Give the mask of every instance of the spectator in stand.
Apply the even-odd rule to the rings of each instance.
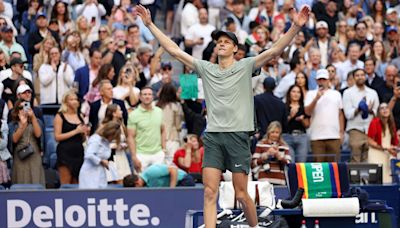
[[[111,37],[111,32],[108,26],[104,25],[101,25],[98,32],[98,40],[93,41],[89,49],[89,50],[98,49],[99,49],[101,45],[102,45],[106,38]]]
[[[274,91],[274,95],[277,97],[282,99],[286,95],[288,90],[291,85],[295,84],[295,80],[296,76],[300,71],[304,70],[305,64],[304,60],[302,57],[296,56],[290,62],[290,72],[284,76],[283,77]]]
[[[7,121],[0,120],[0,126],[1,131],[0,143],[0,173],[1,171],[0,180],[0,184],[4,184],[8,183],[11,179],[9,170],[7,166],[7,164],[12,157],[7,147],[8,141],[8,128]]]
[[[38,118],[43,123],[44,123],[43,114],[41,108],[35,105],[34,104],[33,92],[31,88],[27,85],[26,79],[21,79],[17,81],[16,82],[16,89],[15,89],[17,96],[16,95],[17,100],[22,100],[31,104],[31,107],[37,119]],[[9,123],[11,120],[11,115],[12,111],[11,109],[9,113],[8,110],[5,106],[4,108],[3,113],[3,120],[7,120],[5,116],[6,112],[8,112],[8,121]],[[11,100],[8,101],[11,102]]]
[[[337,43],[339,48],[344,51],[347,48],[348,44],[348,38],[346,33],[347,29],[347,24],[345,20],[342,20],[338,21],[335,37],[334,38]]]
[[[255,56],[262,52],[264,50],[268,49],[272,46],[272,42],[270,40],[270,35],[268,30],[262,26],[256,26],[258,27],[254,28],[253,37],[255,33],[257,38],[256,41],[253,45],[250,46],[249,55],[250,56]]]
[[[7,69],[9,61],[8,55],[7,57],[3,50],[0,49],[0,72]]]
[[[158,107],[153,105],[153,93],[151,87],[143,87],[140,93],[140,100],[141,102],[137,109],[136,109],[129,114],[128,129],[132,132],[132,136],[134,141],[134,151],[139,159],[142,163],[142,169],[144,170],[152,164],[160,164],[164,162],[166,153],[166,130],[163,121],[163,111]]]
[[[40,81],[40,87],[41,95],[40,99],[42,104],[61,104],[64,93],[68,91],[71,87],[74,79],[74,72],[71,67],[65,62],[60,61],[61,56],[61,52],[58,47],[54,47],[50,49],[48,56],[49,56],[49,60],[39,68],[38,77]]]
[[[80,68],[86,65],[85,58],[82,52],[82,48],[80,45],[80,38],[78,39],[79,34],[75,35],[74,33],[71,33],[66,36],[65,40],[66,44],[65,43],[65,48],[62,53],[62,60],[63,62],[67,62],[72,68],[75,71]]]
[[[384,85],[385,81],[381,78],[384,76],[377,75],[376,71],[374,70],[376,69],[375,65],[376,63],[374,59],[372,58],[367,58],[364,63],[365,65],[365,71],[367,78],[365,82],[366,85],[377,92],[379,92]],[[379,100],[382,100],[381,96],[380,98],[379,96]]]
[[[251,164],[252,172],[255,178],[260,181],[267,180],[271,183],[275,185],[286,185],[284,169],[287,164],[291,162],[292,159],[290,155],[288,146],[282,137],[282,129],[281,124],[277,121],[272,121],[269,125],[265,132],[267,132],[265,136],[261,141],[257,143],[256,151],[252,156],[252,160]]]
[[[186,141],[184,145],[179,149],[175,152],[173,161],[175,165],[176,165],[181,169],[188,173],[188,174],[201,175],[203,157],[204,153],[204,148],[200,145],[198,136],[193,134],[188,134],[185,139]]]
[[[70,20],[71,16],[68,9],[68,3],[67,3],[63,1],[57,1],[54,5],[51,11],[51,19],[53,19],[57,20],[59,29],[59,37],[63,38],[70,32],[75,28],[74,23],[71,19]]]
[[[208,18],[208,14],[207,9],[203,8],[202,8],[198,10],[199,14],[199,22],[189,27],[188,31],[185,37],[184,36],[185,42],[185,46],[188,47],[192,48],[192,56],[199,59],[202,59],[202,55],[203,51],[207,46],[208,43],[212,40],[211,35],[211,34],[215,29],[214,25],[209,24]]]
[[[233,9],[232,13],[227,16],[231,18],[235,21],[236,26],[241,29],[248,33],[250,32],[249,26],[250,22],[250,18],[246,15],[245,8],[244,0],[234,0],[233,3]]]
[[[147,85],[150,81],[151,76],[150,73],[150,59],[152,55],[152,48],[149,46],[145,45],[138,48],[137,57],[140,63],[141,68],[144,75],[147,81]]]
[[[340,88],[340,81],[338,76],[337,75],[336,67],[334,65],[328,64],[326,67],[327,70],[329,74],[330,87],[335,90],[339,90]]]
[[[36,15],[43,14],[45,14],[45,10],[46,10],[43,4],[43,1],[39,0],[30,0],[32,1],[27,1],[28,5],[25,11],[23,11],[21,24],[26,31],[25,38],[24,36],[25,44],[27,44],[28,39],[27,39],[30,32],[34,31],[36,28]]]
[[[351,150],[351,162],[356,163],[362,163],[367,161],[368,149],[368,139],[367,135],[368,127],[373,117],[377,114],[379,103],[379,99],[376,91],[370,88],[365,85],[366,79],[366,72],[362,69],[356,69],[353,74],[354,74],[355,85],[344,91],[343,98],[343,109],[347,121],[346,126],[346,130],[349,135],[349,142]]]
[[[322,64],[321,63],[321,53],[320,49],[315,48],[311,48],[309,51],[309,60],[308,60],[306,65],[305,72],[308,76],[308,86],[310,90],[313,90],[317,88],[318,86],[317,82],[316,81],[316,74],[319,69],[323,68]]]
[[[232,32],[233,33],[237,36],[239,44],[245,44],[246,40],[247,36],[248,38],[248,33],[236,25],[235,20],[230,17],[228,17],[224,23],[226,31]]]
[[[385,48],[387,54],[388,52],[388,58],[393,59],[399,57],[399,46],[398,44],[399,40],[398,36],[398,32],[397,21],[395,26],[389,26],[386,28],[386,32],[387,40],[384,41],[384,44]]]
[[[22,60],[19,58],[13,58],[10,62],[11,72],[11,76],[6,78],[1,82],[4,86],[2,97],[7,103],[9,99],[10,100],[15,101],[16,99],[16,95],[14,90],[13,92],[14,85],[17,80],[21,78],[23,78],[24,66]],[[28,80],[28,84],[31,89],[33,90],[33,85],[31,81],[32,80]],[[13,104],[9,103],[7,108],[12,109],[13,108]]]
[[[102,80],[99,84],[99,89],[101,97],[100,99],[90,104],[89,121],[92,125],[91,132],[92,135],[95,132],[98,127],[98,123],[101,123],[104,119],[107,106],[111,104],[115,104],[119,105],[122,111],[124,123],[126,123],[128,114],[124,104],[122,100],[113,99],[113,88],[111,82],[108,80]]]
[[[15,107],[11,114],[11,121],[9,124],[9,148],[12,154],[14,154],[13,158],[12,177],[12,184],[40,184],[45,185],[45,179],[44,170],[42,164],[40,145],[42,139],[42,123],[39,119],[38,120],[29,106],[29,102],[17,100],[14,105]],[[32,152],[28,157],[21,156],[23,150],[31,150]]]
[[[177,186],[194,186],[195,184],[193,178],[184,171],[180,169],[175,166],[169,166],[165,164],[154,164],[145,169],[140,175],[133,174],[124,178],[124,186],[127,187],[169,187],[173,188]]]
[[[78,96],[81,100],[84,97],[92,86],[93,81],[98,77],[98,75],[101,64],[102,53],[97,49],[94,49],[90,51],[90,64],[86,64],[85,66],[80,68],[77,71],[76,69],[74,81],[77,84],[78,88]]]
[[[198,9],[203,8],[202,0],[187,0],[186,3],[183,8],[181,15],[180,27],[181,29],[180,33],[182,37],[186,36],[190,27],[195,24],[199,22],[199,13]]]
[[[173,72],[173,70],[171,62],[165,62],[161,63],[161,69],[160,73],[162,77],[161,80],[153,84],[151,87],[153,89],[153,93],[155,97],[155,99],[159,99],[160,98],[160,94],[163,86],[167,84],[171,84],[175,89],[177,92],[180,88],[180,85],[178,81],[173,80],[172,76]]]
[[[303,72],[301,71],[296,75],[295,80],[295,85],[299,86],[301,89],[303,95],[304,101],[309,89],[308,88],[308,78],[306,74]]]
[[[328,25],[326,21],[318,21],[316,25],[316,31],[317,37],[311,39],[307,42],[310,42],[312,46],[313,47],[318,49],[320,54],[320,64],[324,67],[329,64],[328,63],[328,58],[329,50],[336,44],[334,40],[333,39],[329,37],[329,34],[328,29],[329,29]],[[311,51],[310,53],[310,57],[312,55]]]
[[[110,64],[104,64],[99,69],[97,77],[94,79],[88,92],[84,97],[84,100],[90,104],[100,99],[101,98],[99,85],[102,80],[107,80],[111,82],[113,79],[115,74],[113,66]]]
[[[60,178],[60,184],[78,184],[79,172],[83,163],[84,151],[83,143],[85,142],[87,136],[90,132],[90,127],[84,123],[83,117],[78,112],[79,103],[78,98],[74,91],[70,90],[64,94],[59,112],[56,115],[54,119],[54,133],[55,139],[58,143],[57,148],[57,168]]]
[[[96,133],[89,138],[87,147],[85,152],[83,165],[80,170],[79,177],[79,188],[84,189],[89,189],[106,188],[107,184],[106,169],[109,169],[108,165],[109,163],[108,158],[110,157],[111,153],[110,143],[115,140],[118,146],[120,141],[121,129],[120,123],[114,121],[110,121],[96,131]]]
[[[305,100],[305,114],[311,116],[310,127],[311,148],[317,162],[328,162],[339,161],[341,140],[343,140],[344,134],[344,120],[342,99],[340,93],[337,91],[329,88],[329,72],[325,69],[320,69],[317,73],[316,79],[320,89],[309,91]]]
[[[397,157],[397,150],[399,143],[396,133],[396,129],[392,114],[391,113],[387,103],[380,103],[379,108],[378,115],[371,122],[369,126],[368,133],[368,141],[369,145],[368,158],[368,163],[374,163],[383,164],[382,174],[383,178],[383,183],[391,183],[390,160]]]
[[[159,99],[156,105],[157,106],[162,109],[163,122],[162,123],[164,127],[166,144],[166,150],[165,159],[168,164],[172,164],[174,153],[179,149],[180,145],[180,139],[179,137],[181,129],[182,123],[184,120],[183,111],[180,103],[177,96],[177,92],[175,88],[171,83],[168,83],[163,85],[160,92]]]
[[[371,53],[371,58],[374,59],[375,63],[375,70],[377,73],[379,77],[383,77],[386,67],[387,69],[388,63],[387,58],[387,54],[384,48],[384,45],[382,41],[376,41],[372,44]]]
[[[91,47],[91,45],[94,41],[98,39],[98,32],[95,32],[94,29],[95,28],[92,23],[94,23],[93,21],[89,23],[85,16],[81,16],[76,19],[76,31],[80,34],[82,46],[87,49]]]
[[[111,154],[109,161],[109,169],[106,171],[107,175],[107,182],[113,182],[118,184],[122,184],[122,181],[125,176],[132,174],[132,173],[127,156],[128,151],[134,152],[133,146],[134,146],[132,137],[130,137],[127,129],[123,122],[122,109],[116,104],[111,104],[107,106],[107,107],[104,119],[100,127],[106,124],[111,121],[119,122],[121,127],[121,132],[120,141],[118,145],[115,141],[110,142]],[[135,153],[130,153],[133,163],[134,167],[137,172],[141,172],[141,163],[138,159]]]
[[[8,68],[4,70],[0,71],[0,81],[3,81],[8,78],[11,78],[13,73],[11,66],[11,62],[13,62],[13,59],[20,59],[20,62],[24,63],[21,58],[21,53],[17,52],[12,52],[9,59],[10,60],[9,64],[9,68]],[[22,76],[28,80],[33,81],[33,78],[31,73],[27,70],[25,70],[24,64],[23,67]]]
[[[45,37],[50,35],[54,37],[58,44],[60,43],[60,39],[58,34],[57,33],[52,31],[47,28],[48,24],[48,22],[47,18],[45,14],[41,13],[36,15],[36,29],[32,30],[29,34],[28,39],[28,51],[31,56],[33,56],[40,51],[41,44],[42,41]]]
[[[286,107],[288,115],[287,133],[283,133],[283,138],[288,145],[290,149],[290,154],[293,161],[300,162],[307,162],[308,147],[309,149],[308,138],[306,131],[310,124],[310,118],[305,114],[304,107],[304,96],[300,86],[294,85],[289,88],[288,93],[286,99]]]
[[[263,81],[264,89],[264,93],[254,97],[254,101],[256,117],[260,128],[260,134],[257,138],[261,139],[266,134],[266,130],[270,123],[274,121],[278,121],[282,126],[285,131],[287,127],[287,116],[285,104],[283,103],[281,99],[277,98],[272,92],[276,86],[275,81],[272,77],[268,77]]]
[[[382,102],[389,102],[393,95],[393,89],[396,87],[394,83],[395,78],[398,77],[398,69],[397,67],[393,65],[389,65],[386,69],[385,74],[385,82],[380,91],[378,91],[379,97],[380,97]]]
[[[27,59],[24,48],[23,49],[22,45],[15,41],[13,33],[13,29],[11,26],[7,25],[1,28],[1,32],[2,40],[0,43],[0,49],[1,49],[9,56],[14,52],[18,52],[22,55],[21,56],[22,61],[26,62],[28,60]]]
[[[76,11],[77,16],[81,16],[82,15],[86,17],[87,21],[94,21],[95,32],[98,32],[98,28],[100,27],[101,21],[101,17],[105,15],[106,11],[103,5],[96,0],[87,0],[82,4],[77,5],[75,9]]]
[[[394,78],[394,84],[392,96],[388,103],[389,107],[391,110],[396,124],[396,128],[399,129],[397,133],[400,134],[400,77],[398,76]]]
[[[356,69],[363,69],[364,67],[364,62],[360,61],[359,58],[361,54],[361,49],[359,44],[357,43],[353,43],[349,45],[348,50],[347,60],[338,66],[337,67],[337,71],[340,78],[341,84],[342,82],[341,88],[343,88],[347,86],[346,81],[346,77],[347,79],[348,72],[352,71]]]
[[[356,36],[354,40],[350,40],[349,43],[350,46],[352,43],[356,43],[360,45],[361,50],[359,60],[363,61],[365,60],[367,51],[371,51],[370,50],[372,44],[372,40],[368,40],[367,37],[367,30],[368,26],[366,22],[361,20],[355,24]],[[373,38],[371,37],[370,37],[371,39]]]
[[[136,86],[136,82],[139,78],[139,74],[138,70],[131,65],[126,64],[120,71],[120,73],[117,86],[113,88],[113,98],[118,99],[124,101],[126,109],[129,111],[132,111],[139,101],[139,97],[140,91]]]

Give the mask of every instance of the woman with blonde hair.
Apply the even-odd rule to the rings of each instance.
[[[60,108],[54,119],[54,133],[55,139],[58,143],[56,153],[57,151],[57,169],[59,173],[61,184],[78,184],[79,172],[83,162],[84,152],[83,143],[90,131],[89,126],[84,124],[83,118],[78,112],[79,103],[78,98],[74,91],[70,90],[64,94]]]
[[[93,24],[90,24],[85,16],[79,16],[76,21],[76,29],[79,34],[80,33],[82,46],[86,48],[90,48],[92,43],[96,40],[97,40],[99,36],[98,35],[94,30]]]
[[[140,90],[135,86],[138,79],[139,80],[139,74],[138,70],[131,65],[126,64],[126,65],[122,67],[119,73],[117,86],[113,88],[113,96],[115,99],[119,99],[124,101],[127,110],[132,110],[137,104],[139,100],[139,96]]]
[[[111,149],[110,145],[114,140],[118,146],[120,144],[121,128],[121,123],[116,121],[110,121],[97,130],[95,134],[90,137],[88,143],[85,153],[84,157],[84,161],[79,174],[79,188],[92,189],[103,188],[107,188],[107,182],[106,169],[108,169],[109,162],[108,160],[111,155]]]
[[[65,47],[62,53],[62,60],[63,62],[67,62],[72,68],[75,71],[86,64],[85,57],[82,51],[81,43],[81,39],[79,33],[73,32],[71,32],[71,33],[67,35],[64,44]]]
[[[106,110],[104,119],[100,127],[106,124],[111,121],[115,121],[121,123],[121,131],[120,142],[118,146],[115,142],[111,142],[110,146],[112,151],[109,163],[109,168],[110,172],[107,172],[107,178],[108,182],[114,182],[122,184],[123,178],[128,175],[132,174],[126,152],[130,151],[132,153],[130,155],[132,159],[134,167],[137,172],[141,172],[141,163],[134,152],[135,151],[133,138],[128,136],[128,130],[123,121],[122,111],[119,105],[115,104],[108,105]],[[116,170],[116,172],[111,172],[112,168]]]
[[[252,161],[251,165],[253,174],[256,179],[261,180],[268,180],[271,184],[286,185],[284,170],[286,164],[290,163],[292,159],[289,152],[289,147],[283,139],[282,134],[282,128],[281,124],[277,121],[272,121],[267,128],[267,132],[263,139],[257,143],[256,150],[252,157]]]
[[[93,49],[99,49],[100,47],[107,38],[111,38],[112,33],[111,32],[110,28],[106,25],[101,25],[98,32],[98,40],[93,41],[90,48]]]

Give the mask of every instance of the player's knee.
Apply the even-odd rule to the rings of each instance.
[[[218,190],[218,188],[214,188],[216,189],[206,186],[204,188],[204,197],[206,201],[216,201]]]

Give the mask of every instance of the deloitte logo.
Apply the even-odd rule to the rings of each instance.
[[[122,227],[127,226],[158,226],[161,220],[157,217],[150,217],[150,208],[143,204],[136,204],[128,208],[128,205],[124,203],[124,198],[116,199],[114,204],[109,204],[107,199],[101,199],[96,203],[96,198],[87,198],[87,206],[79,205],[70,205],[64,208],[63,203],[64,205],[63,199],[54,199],[54,207],[44,206],[44,205],[33,208],[24,200],[7,200],[7,227],[24,227],[32,222],[37,227],[63,227],[67,226],[74,227],[100,227],[111,227],[118,226]]]

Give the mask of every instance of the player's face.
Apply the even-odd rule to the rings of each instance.
[[[237,46],[234,43],[229,37],[225,36],[221,36],[217,41],[218,56],[224,56],[222,57],[229,56],[233,56],[234,52],[238,51],[237,50]]]

